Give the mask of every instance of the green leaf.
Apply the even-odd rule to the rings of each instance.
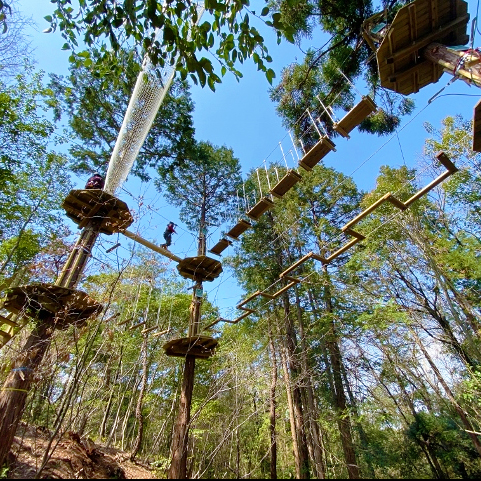
[[[266,16],[269,12],[269,7],[264,7],[262,10],[260,15],[262,16]]]
[[[61,49],[62,50],[70,50],[71,48],[69,44],[68,43],[64,43]]]

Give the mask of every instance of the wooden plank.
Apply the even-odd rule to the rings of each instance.
[[[352,220],[343,226],[341,229],[344,232],[364,218],[368,215],[387,200],[391,194],[392,193],[387,193],[362,212]]]
[[[454,173],[458,171],[458,169],[454,164],[444,152],[439,152],[436,156],[436,157],[439,161],[446,169],[452,173]]]
[[[282,278],[286,276],[287,274],[291,272],[304,263],[312,257],[314,253],[310,252],[304,256],[293,264],[287,269],[281,273],[279,277]]]
[[[349,242],[336,251],[325,260],[325,264],[329,263],[347,250],[349,249],[359,242],[360,242],[360,239],[356,238],[354,238]]]
[[[127,237],[149,248],[154,251],[159,253],[179,263],[182,259],[176,256],[166,249],[160,247],[127,230],[120,232]]]
[[[3,322],[3,324],[6,324],[11,327],[19,327],[19,324],[16,322],[2,315],[0,315],[0,326]]]
[[[361,101],[348,112],[339,122],[334,124],[333,128],[340,133],[345,137],[349,137],[349,133],[367,117],[367,116],[376,111],[377,107],[370,97],[364,96]]]
[[[278,198],[282,198],[294,185],[303,178],[294,170],[289,170],[284,176],[276,185],[273,189],[269,190],[271,194]]]
[[[263,197],[253,208],[246,213],[248,217],[254,220],[258,220],[261,216],[261,215],[274,206],[274,202],[267,198],[268,197]]]
[[[208,251],[210,252],[218,255],[229,246],[232,245],[232,242],[224,238],[220,240],[219,240],[217,244],[211,249]]]
[[[6,332],[5,332],[2,330],[0,330],[0,336],[3,338],[4,342],[8,342],[12,337],[11,335]]]
[[[415,194],[405,202],[406,207],[407,207],[415,201],[427,193],[440,183],[450,176],[453,173],[449,171],[446,171],[430,183]]]
[[[477,152],[481,152],[481,100],[479,100],[475,106],[474,109],[473,135],[473,141],[472,150]]]
[[[226,235],[238,241],[238,237],[244,232],[251,227],[252,227],[252,224],[242,219],[230,230],[230,231],[226,233]]]
[[[320,140],[316,145],[309,150],[299,162],[299,165],[308,171],[311,171],[314,166],[318,163],[331,151],[335,151],[335,145],[327,136],[323,136]]]

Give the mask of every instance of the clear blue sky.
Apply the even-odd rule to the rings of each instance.
[[[224,145],[233,149],[235,156],[239,158],[244,175],[252,168],[263,166],[263,160],[277,161],[281,158],[278,145],[281,140],[285,151],[289,136],[275,112],[275,107],[268,97],[269,84],[263,75],[249,62],[241,66],[244,77],[239,83],[231,76],[226,76],[215,92],[192,85],[192,96],[195,103],[194,123],[198,140],[208,141],[219,146]],[[413,96],[417,106],[412,118],[404,120],[398,135],[390,137],[375,137],[353,131],[350,139],[336,138],[337,151],[329,154],[325,159],[325,164],[352,176],[361,189],[368,190],[374,187],[379,167],[386,164],[395,167],[405,163],[409,166],[416,166],[427,134],[422,127],[424,122],[430,122],[437,128],[441,126],[441,120],[448,115],[460,114],[467,118],[472,118],[473,108],[481,96],[481,90],[458,81],[446,88],[440,96],[428,106],[428,100],[449,82],[451,77],[445,73],[439,82],[428,86]],[[136,197],[143,196],[143,206],[139,207],[137,201],[124,193],[117,194],[136,212],[143,212],[143,218],[139,223],[141,235],[149,240],[158,244],[163,243],[162,234],[168,219],[178,223],[176,210],[167,204],[150,185],[141,185],[130,177],[123,186]],[[67,74],[69,53],[60,50],[63,41],[58,33],[48,34],[40,33],[48,25],[42,18],[51,12],[53,5],[47,0],[20,0],[20,5],[26,14],[31,14],[38,25],[38,32],[32,31],[32,44],[36,47],[35,56],[39,67],[47,72]],[[243,297],[243,292],[235,285],[228,271],[216,282],[204,285],[210,300],[222,307],[222,315],[227,317],[235,315],[232,309]],[[284,42],[280,47],[276,44],[274,36],[265,33],[274,62],[272,67],[277,73],[276,83],[280,77],[281,68],[303,56],[299,48]],[[173,237],[172,251],[182,257],[196,255],[195,233],[187,233],[185,226],[179,225],[178,229],[179,235]],[[478,0],[469,0],[468,9],[472,21],[477,16]],[[220,230],[211,234],[209,248],[215,244],[221,235]],[[104,250],[117,240],[110,237],[98,248]],[[319,39],[304,42],[303,50],[310,46],[319,46]],[[481,45],[481,35],[476,32],[474,47]],[[82,187],[86,179],[79,179],[78,189]]]

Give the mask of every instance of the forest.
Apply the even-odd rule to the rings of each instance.
[[[159,2],[126,2],[116,10],[83,1],[83,24],[65,0],[60,0],[49,22],[63,32],[71,53],[68,76],[44,72],[36,67],[25,30],[31,20],[21,10],[21,1],[0,1],[0,73],[0,296],[0,478],[15,478],[15,443],[21,443],[21,429],[34,426],[49,440],[39,455],[33,478],[48,477],[48,463],[64,436],[74,436],[127,453],[128,460],[150,466],[152,478],[185,479],[479,479],[481,473],[481,154],[473,149],[473,119],[447,113],[440,126],[424,122],[425,142],[417,167],[382,165],[372,190],[362,190],[353,178],[321,161],[311,168],[296,169],[302,178],[267,208],[222,257],[205,253],[209,229],[219,225],[224,236],[252,206],[251,198],[262,196],[291,171],[286,164],[274,162],[243,177],[241,161],[231,148],[195,139],[193,83],[214,90],[226,71],[241,76],[243,60],[251,59],[272,85],[270,96],[286,126],[299,140],[299,151],[306,153],[326,137],[343,140],[322,104],[349,111],[356,102],[349,79],[368,81],[377,107],[358,127],[366,137],[391,135],[413,112],[412,98],[381,88],[370,46],[363,42],[359,27],[376,12],[376,6],[395,13],[408,2],[282,0],[263,3],[262,15],[281,41],[298,42],[316,27],[332,35],[330,46],[308,51],[300,63],[286,66],[276,84],[264,40],[249,22],[249,1],[204,2],[212,18],[190,32],[179,21],[194,12],[191,2],[170,2],[163,13],[149,7]],[[176,257],[115,235],[99,237],[100,248],[87,252],[88,267],[70,284],[98,306],[82,321],[65,323],[31,304],[11,318],[9,307],[24,286],[57,286],[78,246],[79,229],[66,214],[65,201],[93,171],[105,175],[145,56],[150,46],[153,64],[168,65],[163,47],[179,56],[177,71],[129,174],[138,180],[152,182],[159,194],[178,209],[180,221],[194,235],[198,256],[214,256],[242,289],[247,300],[232,319],[223,319],[216,301],[203,292],[200,277],[179,275]],[[165,355],[165,344],[193,334],[216,340],[215,352],[201,358]],[[169,31],[157,45],[141,36],[140,22]],[[125,191],[135,224],[142,216],[142,199],[137,193]],[[222,69],[192,51],[213,48],[212,33],[220,36],[215,56]],[[454,167],[439,183],[423,191],[453,163]],[[349,235],[358,235],[354,247],[343,250]],[[75,49],[82,33],[87,50]],[[111,49],[95,40],[103,34]],[[380,201],[390,192],[397,201]],[[220,32],[236,32],[235,40]]]

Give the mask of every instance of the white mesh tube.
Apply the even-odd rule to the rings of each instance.
[[[146,55],[133,92],[118,136],[110,159],[106,177],[104,190],[113,195],[118,188],[124,183],[142,146],[175,75],[177,58],[172,66],[161,68],[154,67],[147,55]],[[203,5],[198,7],[198,22],[204,9]],[[156,36],[162,32],[157,31]]]

